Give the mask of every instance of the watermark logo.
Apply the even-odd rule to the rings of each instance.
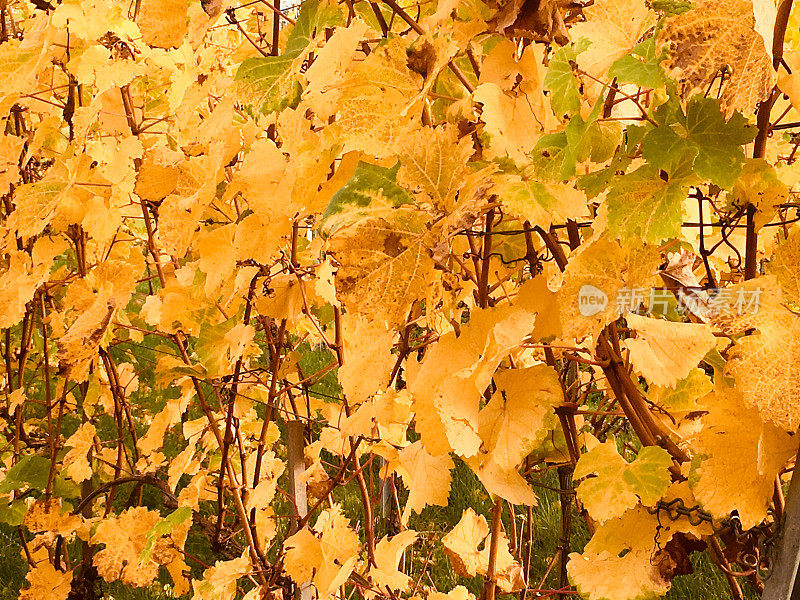
[[[581,287],[578,294],[578,309],[581,315],[588,317],[592,316],[604,310],[608,304],[608,297],[603,291],[592,285],[586,284]]]
[[[663,288],[622,288],[618,289],[614,299],[614,313],[620,316],[629,313],[645,314],[649,313],[665,315],[672,310],[681,315],[689,312],[695,315],[707,317],[724,314],[753,314],[759,311],[761,289],[727,288],[708,289],[698,288],[688,288],[675,291]],[[604,311],[609,304],[608,296],[600,289],[590,284],[585,284],[580,289],[577,296],[578,308],[581,315],[589,317]]]

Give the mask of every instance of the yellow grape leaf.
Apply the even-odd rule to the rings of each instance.
[[[73,575],[73,570],[64,572],[56,570],[51,563],[45,560],[29,570],[26,576],[28,587],[20,591],[19,600],[66,600],[70,592]]]
[[[167,48],[176,47],[180,45],[187,32],[187,14],[189,4],[187,0],[142,0],[137,19],[137,23],[142,34],[142,40],[148,45],[160,48]]]
[[[91,306],[76,319],[67,331],[58,341],[58,354],[59,362],[63,364],[70,379],[78,382],[86,380],[90,365],[96,356],[96,352],[106,334],[113,315],[117,307],[117,303],[114,297],[103,294],[98,294]]]
[[[544,278],[537,278],[523,284],[513,304],[471,311],[470,322],[462,328],[459,336],[452,332],[442,335],[437,342],[429,347],[422,363],[410,362],[407,366],[408,389],[414,401],[416,427],[428,452],[437,455],[453,450],[465,458],[476,455],[482,443],[478,430],[478,418],[480,399],[500,361],[533,330],[537,305],[543,298]]]
[[[238,558],[226,561],[217,561],[213,566],[205,569],[202,581],[194,580],[193,585],[194,598],[198,600],[233,600],[237,591],[237,581],[249,573],[252,569],[250,562],[244,555]]]
[[[505,532],[500,531],[498,538],[498,546],[496,556],[496,566],[495,564],[497,583],[499,588],[506,593],[518,592],[524,590],[526,586],[521,565],[517,563],[510,551],[510,543]],[[480,574],[485,576],[488,571],[490,548],[490,540],[488,537],[484,543],[484,548],[481,553],[481,559],[482,563],[481,567]]]
[[[456,195],[463,184],[465,175],[470,171],[466,164],[474,152],[471,136],[465,136],[460,139],[457,127],[446,124],[436,128],[423,127],[416,130],[403,141],[401,148],[401,167],[398,173],[398,184],[412,190],[419,190],[430,196],[435,206],[445,212],[450,212],[455,206]]]
[[[156,146],[146,152],[139,168],[134,189],[135,193],[142,199],[155,202],[160,201],[177,188],[181,175],[180,162],[184,158],[183,154],[160,146]]]
[[[324,600],[334,594],[347,579],[354,568],[361,546],[358,536],[350,527],[339,505],[334,504],[332,508],[322,511],[317,519],[314,528],[316,535],[307,529],[303,529],[287,539],[284,543],[285,554],[284,567],[288,575],[299,585],[312,582],[319,594],[320,600]]]
[[[537,498],[523,476],[514,468],[505,468],[497,464],[492,454],[487,454],[482,451],[464,460],[477,476],[488,492],[505,500],[514,505],[525,505],[536,506]]]
[[[596,531],[582,553],[570,553],[567,567],[569,578],[580,594],[588,600],[636,600],[653,599],[666,593],[669,589],[675,565],[665,547],[678,532],[696,540],[702,535],[710,535],[713,531],[709,523],[694,528],[684,516],[674,521],[652,514],[643,506],[635,506],[619,517],[605,522]]]
[[[411,409],[411,399],[407,390],[398,391],[388,388],[365,402],[348,418],[342,422],[341,429],[342,436],[356,436],[373,437],[376,432],[382,441],[397,447],[402,447],[407,443],[406,434],[410,422],[413,416]]]
[[[463,514],[458,524],[442,538],[442,543],[456,573],[461,576],[470,577],[487,574],[489,564],[490,542],[491,535],[485,518],[481,515],[477,515],[472,508],[468,508]],[[524,588],[525,584],[520,566],[509,552],[509,542],[504,533],[500,532],[495,564],[497,583],[502,590],[509,593]]]
[[[618,453],[615,440],[612,435],[607,441],[596,446],[581,456],[575,468],[573,476],[576,480],[593,475],[579,484],[577,494],[592,518],[599,522],[619,517],[627,510],[636,506],[640,502],[647,507],[655,504],[665,492],[671,481],[669,468],[673,463],[667,451],[657,446],[642,447],[634,461],[630,464]]]
[[[772,51],[775,23],[777,15],[777,8],[775,0],[752,0],[753,11],[755,20],[754,30],[763,38],[766,51],[772,59]]]
[[[745,162],[741,173],[735,183],[731,192],[734,200],[738,206],[743,206],[748,203],[752,204],[765,213],[771,214],[777,205],[787,202],[790,194],[788,187],[779,178],[774,167],[765,160],[748,158]],[[770,217],[764,214],[762,223],[766,223]],[[757,220],[757,227],[762,226]]]
[[[797,374],[800,367],[800,315],[797,311],[795,280],[796,276],[791,270],[791,265],[784,262],[789,256],[779,253],[774,275],[754,279],[737,286],[735,290],[751,290],[758,295],[758,306],[751,309],[757,311],[750,315],[750,326],[754,326],[757,332],[739,338],[729,354],[729,359],[725,369],[727,375],[734,377],[737,389],[742,391],[746,405],[758,408],[761,418],[771,422],[787,431],[795,431],[800,423],[800,379]],[[784,282],[786,292],[782,294],[777,285]]]
[[[37,75],[45,63],[51,50],[51,42],[57,31],[51,24],[49,15],[41,13],[35,18],[26,23],[24,39],[20,40],[12,38],[5,41],[0,48],[0,78],[3,82],[3,86],[0,92],[0,114],[6,115],[14,103],[23,95],[33,91],[37,83]]]
[[[261,350],[254,341],[255,329],[252,325],[245,325],[240,322],[236,324],[234,318],[217,325],[203,326],[198,334],[195,351],[208,376],[214,378],[230,375],[234,373],[237,362],[241,360],[243,365],[246,369],[250,359],[261,354]]]
[[[155,415],[151,417],[151,422],[146,434],[140,437],[137,444],[137,448],[140,454],[146,456],[151,454],[163,447],[164,437],[168,429],[179,422],[183,413],[186,409],[187,403],[182,397],[176,399],[168,399],[163,409]]]
[[[789,97],[791,104],[795,111],[800,110],[800,73],[797,72],[800,70],[800,53],[795,50],[787,50],[784,54],[784,60],[789,66],[791,73],[782,65],[779,66],[777,80],[777,84],[780,90]]]
[[[510,69],[509,76],[519,74],[521,81],[514,90],[505,90],[497,83],[491,82],[481,83],[473,94],[474,101],[482,105],[481,119],[484,124],[484,130],[489,139],[487,151],[490,157],[499,157],[506,156],[519,164],[523,164],[542,133],[548,132],[556,126],[557,122],[543,93],[544,68],[542,64],[544,51],[541,45],[531,44],[525,48],[517,66]],[[513,47],[503,43],[498,51],[507,55],[497,60],[505,66],[509,65],[509,59],[513,54]]]
[[[496,464],[503,470],[515,469],[530,452],[541,444],[547,434],[558,422],[553,408],[564,402],[563,389],[554,368],[541,364],[529,368],[504,370],[494,375],[494,380],[497,390],[478,416],[478,431],[485,447]]]
[[[29,507],[23,523],[32,533],[49,532],[71,539],[84,522],[80,515],[74,515],[69,512],[62,513],[62,498],[53,498],[49,500],[39,499]]]
[[[91,544],[105,544],[104,548],[96,552],[93,558],[93,563],[101,577],[110,582],[119,580],[128,585],[142,587],[152,582],[158,575],[158,565],[153,558],[143,563],[140,559],[150,531],[161,518],[159,513],[143,507],[135,507],[127,510],[118,516],[105,518],[98,525],[91,538]],[[153,555],[158,555],[154,550]]]
[[[409,495],[401,519],[402,523],[406,524],[412,511],[419,513],[425,506],[432,505],[446,506],[449,498],[451,481],[451,471],[454,467],[454,463],[448,454],[432,456],[427,452],[421,441],[417,441],[402,449],[398,455],[396,467],[392,461],[387,465],[401,475],[404,483],[409,490]]]
[[[777,278],[784,298],[787,303],[794,304],[794,308],[800,307],[800,230],[795,229],[784,243],[777,248],[772,260],[767,265],[768,272]]]
[[[8,218],[6,224],[8,230],[23,238],[37,235],[51,222],[61,203],[67,204],[64,197],[71,188],[67,180],[68,176],[67,167],[62,163],[58,163],[48,170],[44,178],[33,183],[26,183],[15,189],[14,199],[15,203],[15,209]]]
[[[354,405],[360,404],[375,393],[383,390],[389,382],[388,378],[397,359],[391,352],[396,336],[394,331],[358,313],[346,313],[341,317],[344,362],[338,371],[339,382],[349,402]]]
[[[489,528],[485,518],[481,515],[477,515],[472,508],[467,508],[456,526],[441,539],[446,553],[450,559],[454,569],[459,576],[474,577],[481,568],[481,555],[479,546],[489,534]]]
[[[434,266],[428,250],[432,237],[426,226],[430,217],[425,211],[401,207],[385,217],[367,217],[351,225],[339,228],[329,241],[328,250],[339,266],[335,281],[338,298],[346,308],[369,316],[377,322],[382,322],[391,326],[405,323],[410,306],[418,296],[422,296],[434,275]]]
[[[88,459],[88,453],[92,448],[96,431],[95,427],[91,423],[87,422],[80,426],[72,436],[66,440],[65,445],[70,448],[63,459],[63,464],[68,476],[72,478],[77,484],[91,478],[93,472],[91,464]]]
[[[169,533],[170,545],[160,545],[153,549],[161,552],[157,558],[159,563],[164,565],[174,583],[173,594],[187,594],[190,588],[189,581],[185,573],[190,571],[182,553],[192,522],[192,518],[187,518],[179,524],[172,524],[172,528]]]
[[[699,459],[690,479],[695,496],[705,509],[717,518],[724,519],[734,510],[738,511],[743,528],[747,529],[756,525],[766,518],[772,499],[775,477],[797,450],[797,442],[795,437],[771,423],[764,421],[757,408],[746,406],[742,392],[719,382],[715,391],[702,400],[703,407],[708,413],[703,419],[703,426],[694,445]]]
[[[175,189],[164,198],[159,206],[158,217],[157,243],[159,248],[170,255],[179,256],[185,255],[193,240],[197,226],[203,212],[213,198],[216,188],[218,169],[212,157],[201,155],[187,158],[178,165],[179,175]]]
[[[354,59],[358,44],[370,30],[366,23],[356,18],[345,28],[338,28],[318,52],[311,67],[304,73],[308,83],[303,92],[302,99],[310,108],[318,119],[324,122],[335,113],[337,103],[342,92],[336,86]]]
[[[412,530],[405,530],[390,539],[388,535],[381,539],[376,545],[374,554],[376,566],[370,569],[369,574],[375,585],[381,588],[387,587],[394,591],[405,591],[410,583],[411,578],[398,570],[398,564],[405,549],[416,541],[417,533]]]
[[[18,166],[21,152],[25,143],[25,138],[11,135],[3,135],[0,139],[0,194],[5,195],[9,190],[9,186],[18,182],[20,175]]]
[[[492,190],[502,201],[504,208],[521,219],[529,221],[532,226],[540,226],[547,231],[552,223],[563,223],[568,219],[579,220],[587,214],[587,198],[584,192],[567,183],[549,181],[532,176],[507,173],[495,177],[495,185]]]
[[[525,63],[516,59],[517,46],[512,40],[505,38],[500,38],[482,61],[478,84],[492,83],[505,92],[509,91],[517,84],[519,79],[523,74]]]
[[[21,321],[25,313],[26,305],[33,299],[36,289],[44,282],[49,271],[52,258],[48,261],[36,265],[27,253],[12,249],[0,264],[4,267],[0,273],[0,287],[4,292],[0,297],[0,327],[6,328],[15,325]]]
[[[341,127],[344,145],[343,152],[359,150],[377,157],[392,155],[396,145],[412,129],[420,110],[415,110],[414,104],[418,103],[417,97],[422,88],[422,77],[408,68],[405,41],[396,36],[386,44],[377,47],[363,62],[359,63],[337,87],[341,94],[337,112],[337,122]]]
[[[69,60],[68,68],[80,84],[95,86],[98,91],[106,91],[112,88],[119,88],[131,83],[136,77],[144,75],[143,64],[112,56],[104,46],[90,46],[85,51]]]
[[[256,297],[254,304],[259,313],[279,322],[284,319],[290,324],[295,322],[302,312],[304,301],[302,284],[294,273],[283,273],[270,278],[268,285],[269,289],[269,295]]]
[[[582,10],[586,20],[574,24],[570,29],[570,36],[574,42],[583,37],[591,41],[589,48],[577,56],[577,65],[593,77],[604,81],[608,79],[607,72],[610,66],[634,47],[656,20],[655,13],[650,11],[643,0],[626,0],[619,2],[612,0],[600,0]],[[598,82],[587,78],[584,82],[585,93],[592,98],[596,98],[604,88]]]
[[[646,245],[638,248],[622,248],[618,242],[601,237],[587,244],[583,244],[569,261],[563,275],[563,282],[558,294],[562,329],[564,337],[580,340],[588,337],[594,341],[604,326],[617,318],[621,312],[639,309],[633,305],[637,294],[645,299],[642,290],[648,289],[661,261],[660,254],[655,247]]]
[[[253,508],[260,509],[266,509],[273,499],[277,490],[278,480],[284,472],[286,467],[285,463],[275,456],[273,451],[267,451],[262,462],[261,479],[255,487],[250,493],[247,499],[246,506],[248,510]]]
[[[445,593],[433,591],[429,593],[428,600],[475,600],[475,596],[469,592],[467,588],[462,585],[458,585],[449,592]]]
[[[624,340],[623,345],[630,353],[630,358],[636,371],[652,384],[667,387],[674,387],[679,380],[685,378],[706,354],[715,347],[716,339],[709,325],[690,323],[683,323],[645,317],[632,313],[625,315],[628,326],[637,333],[637,337]]]
[[[299,585],[310,582],[315,573],[315,569],[325,561],[320,541],[310,530],[304,528],[288,538],[285,543],[285,551],[284,568],[287,574]]]
[[[234,237],[236,230],[236,224],[229,224],[213,229],[202,228],[194,239],[193,248],[199,258],[197,265],[199,270],[205,273],[204,291],[207,296],[212,297],[229,274],[234,271],[236,264],[234,249]]]
[[[724,4],[712,0],[705,0],[695,4],[692,9],[667,20],[658,38],[659,46],[669,45],[668,57],[664,65],[669,75],[678,81],[683,97],[688,99],[693,91],[703,92],[724,66],[732,73],[721,94],[721,102],[728,115],[737,110],[748,113],[771,92],[776,79],[771,59],[764,45],[764,40],[755,30],[755,20],[752,1],[748,0],[733,0]]]

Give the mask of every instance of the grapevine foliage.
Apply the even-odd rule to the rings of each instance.
[[[525,597],[548,578],[529,561],[536,490],[556,470],[567,537],[550,563],[556,582],[592,600],[634,600],[662,596],[690,567],[689,555],[706,549],[725,572],[745,571],[756,592],[769,559],[757,542],[780,522],[782,488],[795,458],[800,417],[800,247],[797,152],[800,141],[800,13],[766,0],[686,1],[304,0],[297,6],[234,0],[9,0],[0,4],[0,357],[0,523],[17,534],[30,568],[20,599],[95,598],[110,584],[137,587],[168,583],[174,594],[220,600],[300,597],[464,600],[506,593]],[[436,522],[435,509],[451,502],[454,473],[470,473],[494,506],[471,505],[455,523]],[[430,560],[445,560],[463,585],[441,590],[426,573]],[[592,533],[583,550],[569,553],[571,513]],[[414,530],[430,514],[437,530]]]

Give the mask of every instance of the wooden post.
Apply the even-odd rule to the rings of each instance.
[[[784,511],[782,531],[774,548],[772,575],[767,579],[761,600],[800,600],[800,578],[798,578],[798,567],[800,563],[800,473],[796,468],[792,477]]]
[[[292,520],[292,530],[296,530],[300,519],[306,516],[308,512],[307,489],[306,483],[301,477],[305,469],[304,444],[304,424],[301,420],[286,421],[287,431],[287,446],[289,485],[289,492],[296,506],[295,516]],[[310,582],[298,585],[295,589],[295,600],[311,600],[313,591]]]

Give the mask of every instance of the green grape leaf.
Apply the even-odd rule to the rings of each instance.
[[[13,527],[22,525],[24,518],[28,511],[28,507],[23,499],[18,499],[10,503],[0,502],[0,523],[4,523]]]
[[[596,163],[601,163],[611,158],[618,146],[622,135],[622,128],[618,122],[597,122],[602,101],[601,98],[586,121],[578,115],[573,116],[567,124],[563,131],[543,136],[535,146],[533,163],[537,173],[543,178],[563,181],[575,176],[578,163],[589,160]]]
[[[655,37],[650,37],[634,47],[631,52],[621,57],[611,65],[608,72],[609,77],[616,78],[618,83],[630,83],[645,88],[660,88],[664,86],[666,81],[666,77],[660,63],[664,56],[655,54]]]
[[[581,102],[581,95],[579,89],[579,83],[573,71],[573,63],[578,55],[589,47],[590,41],[582,37],[576,44],[560,48],[552,54],[544,81],[544,88],[550,92],[550,100],[553,111],[560,118],[566,115],[574,115],[580,110]]]
[[[698,177],[726,189],[732,186],[741,172],[745,157],[742,145],[752,141],[756,132],[741,114],[735,113],[727,122],[720,110],[719,102],[711,98],[695,97],[687,103],[685,114],[676,101],[667,102],[658,109],[655,116],[658,125],[646,135],[642,143],[642,155],[652,165],[668,172],[671,178],[686,176],[690,167]]]
[[[647,243],[658,244],[664,240],[679,237],[681,232],[682,218],[682,203],[688,191],[688,183],[684,180],[666,182],[660,177],[658,170],[647,164],[631,173],[616,177],[613,182],[606,199],[608,210],[608,232],[625,243]]]

